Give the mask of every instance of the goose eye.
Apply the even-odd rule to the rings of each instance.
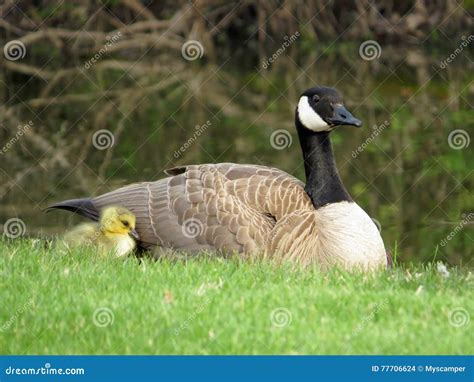
[[[127,221],[122,221],[122,224],[126,227],[130,226],[129,225],[129,222]]]
[[[320,100],[320,99],[319,95],[314,95],[312,98],[313,102],[316,103]]]

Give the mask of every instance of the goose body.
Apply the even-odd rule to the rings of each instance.
[[[86,246],[95,248],[99,255],[105,255],[112,252],[116,257],[124,257],[134,250],[136,246],[136,241],[129,235],[134,232],[135,226],[135,217],[131,212],[122,207],[108,206],[101,213],[99,223],[84,223],[77,226],[65,234],[63,240],[69,247],[75,247]]]
[[[360,126],[360,122],[343,107],[339,94],[332,88],[317,87],[308,90],[301,96],[296,112],[296,124],[305,162],[306,184],[281,170],[264,166],[228,163],[181,166],[166,171],[168,177],[155,181],[132,184],[94,198],[76,199],[59,203],[49,207],[70,210],[97,221],[99,209],[112,205],[119,205],[131,209],[136,217],[136,229],[140,237],[140,245],[145,248],[171,249],[187,252],[196,252],[202,250],[217,250],[240,253],[247,256],[262,254],[266,257],[280,261],[289,260],[304,264],[317,264],[324,268],[337,264],[347,268],[373,269],[387,265],[386,253],[380,233],[371,219],[351,198],[343,186],[336,169],[329,134],[336,126],[344,124]],[[326,108],[329,116],[325,116],[325,111],[317,108]]]

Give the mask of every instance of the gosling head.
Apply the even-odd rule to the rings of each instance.
[[[135,229],[136,222],[136,218],[134,214],[126,208],[117,206],[110,206],[105,208],[101,211],[101,215],[99,223],[102,230],[106,232],[117,234],[129,234],[139,241],[139,237]]]
[[[337,90],[329,87],[318,86],[306,90],[300,97],[296,111],[296,118],[303,127],[314,132],[328,132],[333,130],[336,126],[343,125],[349,125],[357,127],[361,126],[362,122],[356,118],[344,107],[342,97]]]

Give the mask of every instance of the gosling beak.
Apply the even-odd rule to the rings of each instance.
[[[334,116],[330,118],[327,118],[327,122],[332,125],[349,125],[353,126],[358,127],[362,126],[362,122],[356,118],[342,105],[338,105],[334,107]]]
[[[130,231],[130,235],[135,239],[138,241],[140,241],[140,238],[136,230],[137,229],[133,229]]]

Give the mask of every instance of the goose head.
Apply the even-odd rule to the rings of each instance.
[[[296,118],[303,127],[314,132],[328,132],[333,130],[336,126],[345,125],[360,127],[363,123],[353,116],[345,107],[343,103],[342,97],[337,90],[329,87],[319,86],[306,90],[300,97],[296,111]]]

